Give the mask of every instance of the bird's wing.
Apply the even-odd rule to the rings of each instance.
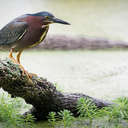
[[[11,22],[4,27],[4,28],[0,30],[0,45],[13,45],[13,43],[17,41],[18,40],[19,40],[23,37],[27,30],[28,24],[26,22],[22,22],[15,21]]]

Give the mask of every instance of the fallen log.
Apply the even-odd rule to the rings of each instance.
[[[105,49],[116,48],[120,48],[127,49],[128,47],[128,42],[119,40],[111,40],[104,38],[96,37],[98,38],[90,37],[91,38],[84,36],[74,36],[58,35],[51,35],[47,36],[43,43],[39,44],[38,46],[33,48],[34,49],[46,49],[53,50],[57,49],[66,50],[83,49],[95,50],[100,49]]]
[[[10,60],[6,58],[7,59],[1,60],[0,61],[0,87],[12,95],[16,97],[22,97],[26,102],[27,103],[33,105],[33,108],[28,112],[25,114],[29,113],[33,114],[37,120],[41,120],[46,119],[47,116],[49,112],[53,111],[57,112],[61,110],[67,109],[69,110],[76,116],[78,115],[76,107],[77,105],[77,101],[80,97],[89,98],[95,103],[98,108],[101,108],[110,105],[110,103],[93,98],[83,94],[71,93],[73,94],[63,93],[57,90],[53,83],[52,83],[41,77],[35,76],[31,78],[33,79],[28,79],[26,75],[22,73],[22,71],[17,64],[15,64]]]

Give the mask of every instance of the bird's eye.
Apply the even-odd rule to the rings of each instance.
[[[50,17],[46,16],[44,17],[48,19]]]

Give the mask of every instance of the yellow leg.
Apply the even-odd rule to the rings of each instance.
[[[17,55],[16,58],[17,63],[18,63],[20,68],[22,69],[24,75],[25,73],[29,78],[29,74],[20,63],[20,57],[23,50],[20,50]]]
[[[32,78],[32,76],[37,76],[37,75],[32,73],[28,73],[20,63],[20,57],[23,50],[23,49],[19,51],[16,57],[16,60],[20,67],[23,71],[23,74],[25,74],[30,78]]]
[[[13,56],[12,53],[13,53],[13,49],[12,47],[9,53],[9,57],[14,63],[18,63],[17,62]]]
[[[14,58],[12,54],[13,53],[13,49],[12,47],[9,53],[9,58],[15,63],[19,65],[19,66],[23,72],[23,74],[26,74],[30,82],[33,83],[31,79],[29,78],[32,78],[33,75],[28,73],[20,63],[20,57],[23,50],[20,50],[17,55],[15,60],[15,58]]]
[[[20,57],[23,50],[20,50],[17,55],[16,57],[17,63],[21,64],[20,63]]]

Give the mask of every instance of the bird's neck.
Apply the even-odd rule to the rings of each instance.
[[[49,29],[49,25],[42,24],[42,27],[40,28],[45,29]]]
[[[39,42],[43,41],[46,36],[49,29],[49,25],[45,26],[46,25],[42,25],[42,29],[40,30],[42,30],[42,34],[40,38]]]

